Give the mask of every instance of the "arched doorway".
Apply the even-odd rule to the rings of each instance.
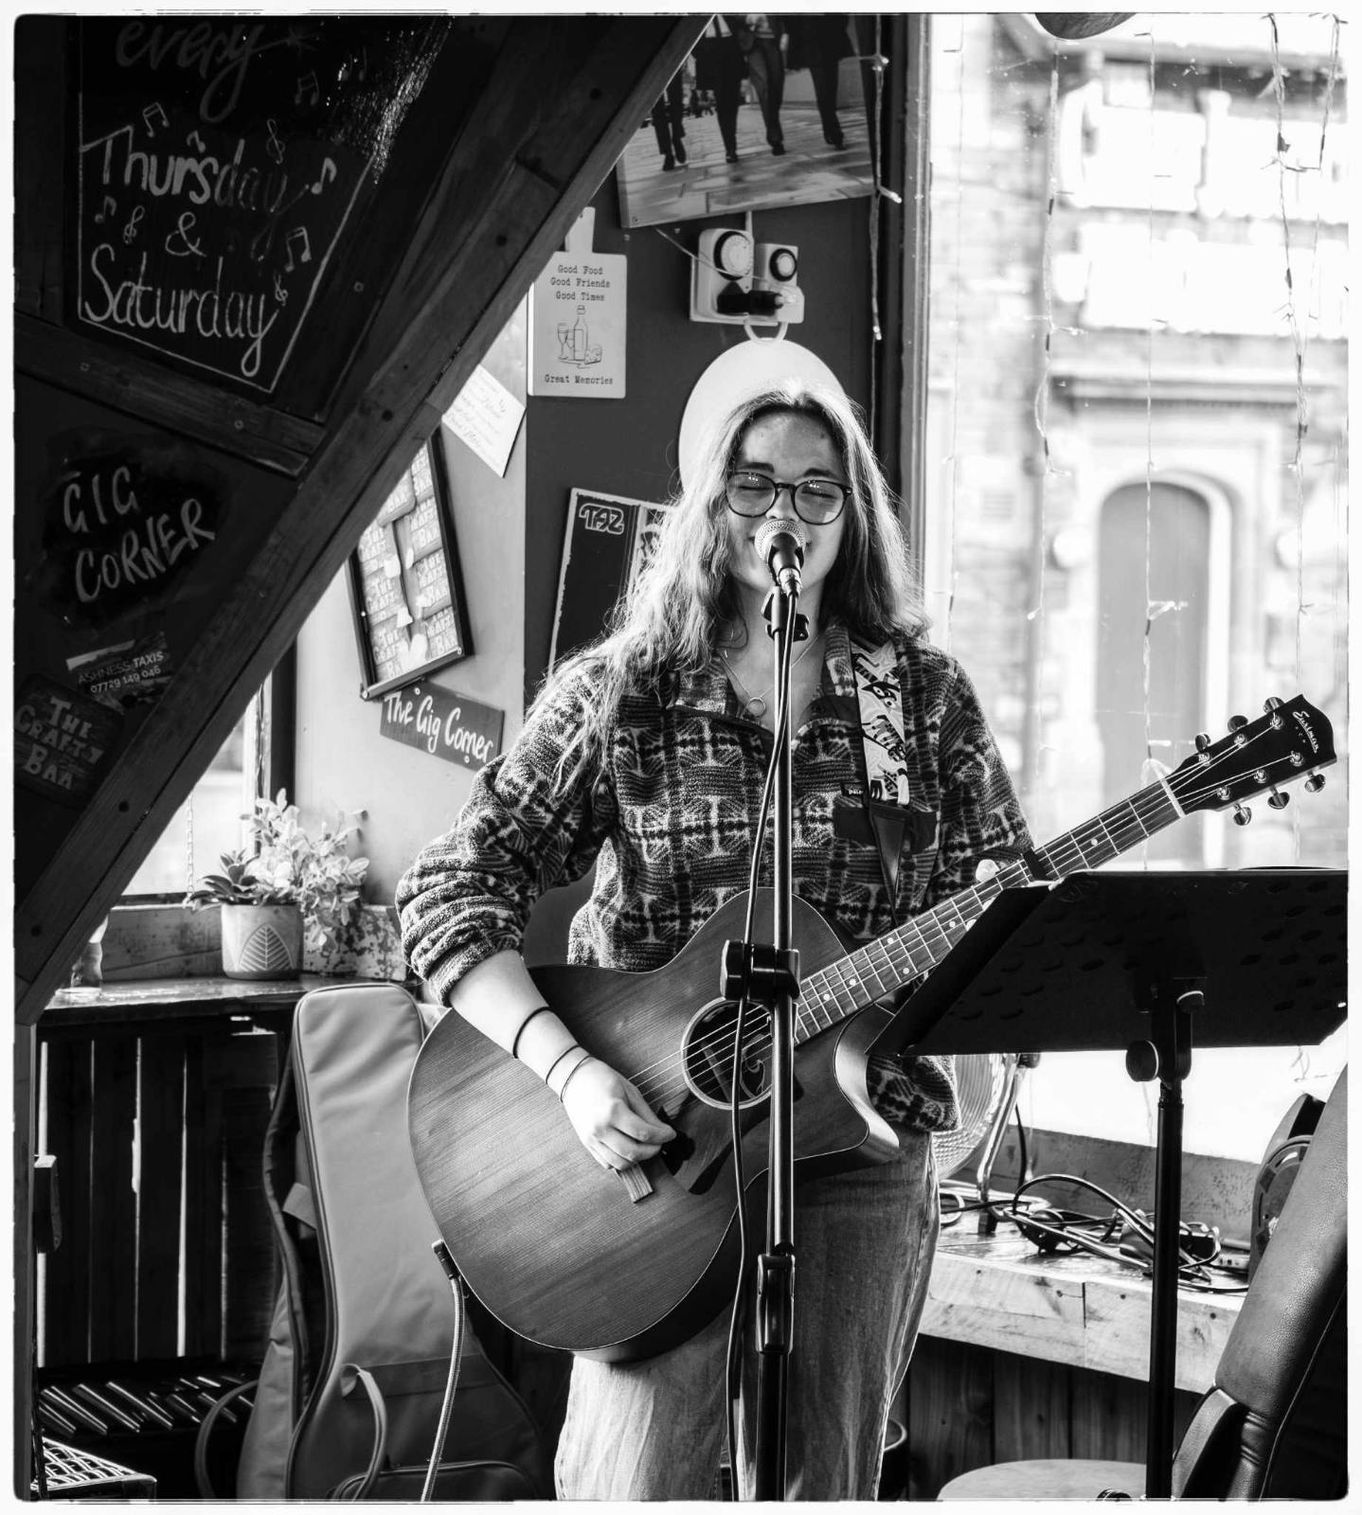
[[[1095,709],[1103,753],[1103,802],[1108,805],[1132,794],[1147,781],[1142,772],[1148,738],[1149,754],[1170,768],[1186,756],[1205,719],[1211,532],[1211,511],[1206,497],[1185,485],[1156,481],[1148,490],[1143,483],[1120,486],[1102,504],[1099,526],[1099,602]],[[1186,823],[1166,830],[1148,844],[1148,859],[1200,867],[1204,862],[1201,826]],[[1146,625],[1148,620],[1148,719],[1146,724]]]

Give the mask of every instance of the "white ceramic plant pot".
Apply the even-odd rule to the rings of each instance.
[[[294,904],[225,905],[221,908],[222,968],[227,976],[244,979],[287,979],[298,977],[302,961],[303,921],[301,910]]]

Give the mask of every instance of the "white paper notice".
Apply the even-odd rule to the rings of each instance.
[[[504,476],[525,411],[525,405],[480,364],[475,370],[443,418],[445,424],[500,476]]]
[[[627,313],[627,256],[593,252],[588,248],[555,254],[532,287],[530,299],[528,389],[529,395],[597,399],[625,397]]]

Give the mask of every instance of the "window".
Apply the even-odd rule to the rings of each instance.
[[[221,853],[240,849],[247,838],[244,817],[258,794],[275,794],[280,787],[290,787],[293,655],[291,650],[258,692],[184,803],[177,811],[137,871],[124,894],[125,901],[152,898],[180,900],[204,872],[218,869]]]
[[[1143,14],[1084,42],[1057,42],[1026,15],[944,14],[931,17],[929,387],[924,535],[926,586],[935,639],[958,657],[978,686],[1039,842],[1049,841],[1193,757],[1197,732],[1223,737],[1231,715],[1260,716],[1266,698],[1302,695],[1331,722],[1339,758],[1318,795],[1293,785],[1285,810],[1254,801],[1248,826],[1227,811],[1189,816],[1111,866],[1150,869],[1346,865],[1346,221],[1346,110],[1337,25],[1329,16]],[[1298,1093],[1326,1094],[1344,1058],[1341,1031],[1322,1047],[1195,1052],[1187,1092],[1186,1149],[1254,1161]],[[1152,1144],[1158,1086],[1131,1083],[1118,1053],[1047,1055],[1030,1079],[1022,1113],[1041,1126]]]

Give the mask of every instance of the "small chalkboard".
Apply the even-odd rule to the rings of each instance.
[[[449,27],[445,20],[149,14],[83,19],[79,28],[78,160],[74,203],[74,316],[81,325],[255,390],[273,393],[306,322],[343,234],[358,225],[363,201],[389,166],[394,136]],[[364,313],[359,303],[355,314],[332,308],[323,334],[333,340]]]
[[[350,560],[350,588],[362,674],[361,695],[368,700],[413,682],[437,668],[469,655],[471,648],[466,610],[453,532],[448,482],[440,445],[427,442],[362,537]]]

